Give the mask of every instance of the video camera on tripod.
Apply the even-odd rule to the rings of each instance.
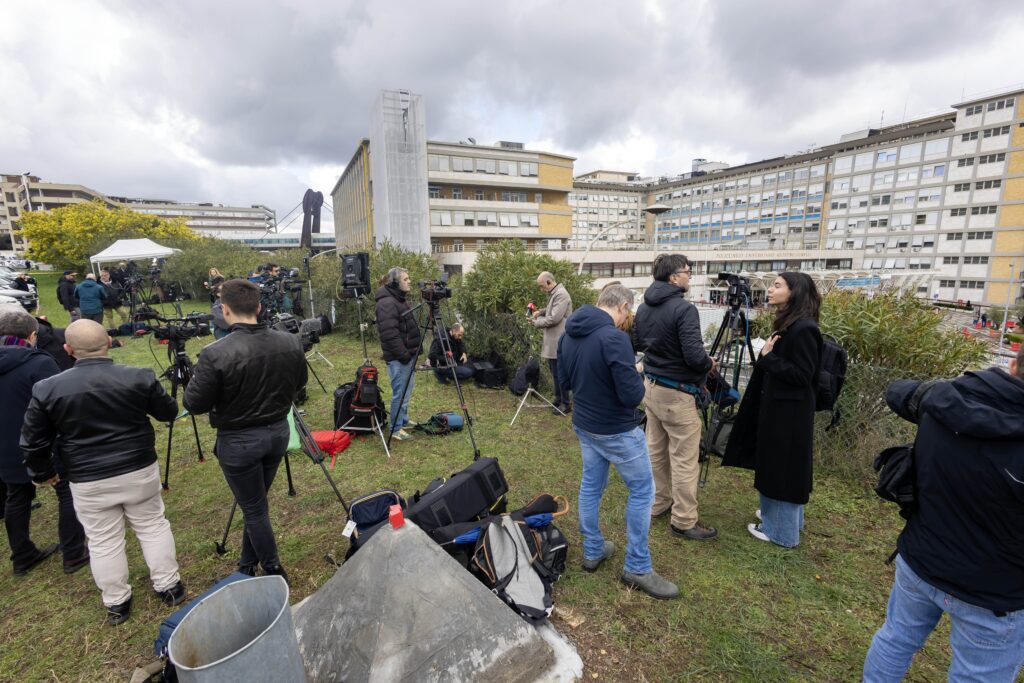
[[[439,280],[419,280],[418,287],[422,301],[434,304],[444,299],[452,297],[452,290],[448,285],[449,273],[443,272]]]
[[[170,342],[177,341],[183,341],[193,338],[211,335],[210,324],[213,318],[211,314],[193,313],[177,318],[166,318],[151,309],[145,309],[134,313],[133,320],[137,322],[157,321],[160,325],[146,325],[143,329],[152,332],[157,340]]]
[[[733,273],[722,272],[718,274],[718,280],[728,283],[729,287],[726,293],[726,299],[728,303],[733,309],[738,309],[742,304],[751,302],[752,294],[749,278]]]

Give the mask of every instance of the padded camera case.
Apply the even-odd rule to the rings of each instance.
[[[433,529],[458,522],[466,522],[504,511],[505,495],[508,490],[508,484],[496,458],[480,458],[465,469],[454,474],[441,485],[425,493],[408,508],[406,516],[428,533]]]

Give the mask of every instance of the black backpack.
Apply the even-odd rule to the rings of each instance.
[[[872,466],[879,477],[874,490],[878,496],[888,501],[898,503],[900,516],[909,521],[917,507],[916,482],[916,473],[913,443],[886,448],[876,457]],[[890,564],[899,552],[897,548],[889,557],[885,563]]]
[[[553,577],[543,562],[544,552],[542,540],[538,532],[529,527],[520,514],[489,516],[484,522],[472,558],[471,569],[492,592],[529,623],[544,623],[553,610],[552,591]]]
[[[356,431],[371,431],[374,427],[369,414],[357,414],[353,412],[352,406],[355,401],[358,388],[357,382],[351,382],[338,386],[334,393],[334,429],[350,429]],[[383,399],[378,388],[376,405],[373,411],[382,429],[386,429],[388,418]]]
[[[848,354],[835,337],[828,334],[822,334],[823,344],[821,355],[819,375],[816,390],[816,411],[834,410],[838,397],[844,385],[848,366]],[[838,411],[834,411],[833,424],[838,422]]]
[[[539,384],[540,370],[538,360],[531,358],[525,363],[518,367],[512,381],[509,385],[509,389],[514,395],[521,396],[526,393],[528,388],[531,387],[536,390]]]

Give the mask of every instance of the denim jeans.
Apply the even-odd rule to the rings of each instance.
[[[864,682],[869,683],[900,681],[909,667],[913,656],[922,647],[945,611],[951,618],[950,642],[953,653],[947,679],[958,682],[1011,683],[1024,662],[1024,609],[998,616],[993,611],[968,604],[936,588],[917,576],[901,557],[897,555],[895,580],[888,604],[886,621],[874,636],[864,664]]]
[[[468,364],[458,364],[451,368],[445,367],[434,368],[433,372],[438,381],[443,384],[447,384],[454,374],[461,384],[473,378],[474,374],[473,368]]]
[[[610,465],[614,464],[629,492],[626,509],[627,542],[625,556],[625,571],[636,574],[645,574],[652,571],[648,542],[650,522],[650,510],[654,494],[653,477],[644,433],[639,427],[627,432],[609,435],[592,434],[574,426],[582,450],[583,468],[578,503],[579,529],[584,538],[583,551],[584,559],[596,559],[602,556],[604,543],[599,521],[599,508],[604,491],[608,483]]]
[[[790,548],[798,546],[800,538],[800,532],[803,528],[804,522],[804,506],[774,499],[760,494],[761,524],[761,529],[775,544]]]
[[[390,408],[391,418],[391,429],[392,433],[404,427],[409,421],[407,413],[414,386],[416,357],[404,364],[396,360],[387,363],[392,393]],[[408,383],[408,389],[405,388]]]
[[[236,429],[221,429],[218,433],[215,452],[224,476],[244,517],[244,530],[239,567],[250,567],[259,562],[265,571],[281,565],[270,517],[267,494],[287,449],[290,434],[287,419],[263,425]]]

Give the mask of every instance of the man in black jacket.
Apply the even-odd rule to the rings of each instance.
[[[164,390],[151,370],[114,364],[107,355],[110,339],[100,323],[80,319],[66,328],[66,348],[78,359],[72,369],[36,383],[25,417],[20,444],[31,479],[40,484],[59,484],[64,477],[69,481],[76,512],[88,538],[92,573],[108,612],[107,623],[116,626],[129,618],[132,598],[124,534],[126,520],[132,528],[142,548],[154,591],[168,605],[178,605],[187,596],[178,571],[174,538],[164,512],[151,416],[164,422],[175,418],[178,404]],[[51,458],[55,444],[65,473],[59,477]]]
[[[1024,662],[1024,425],[1024,354],[1022,350],[1011,363],[1009,373],[997,368],[968,373],[952,381],[896,381],[887,389],[886,402],[899,416],[918,425],[914,456],[917,507],[898,538],[895,581],[888,603],[886,621],[874,637],[864,665],[864,682],[899,681],[944,613],[950,614],[952,658],[948,679],[1011,683]]]
[[[407,300],[408,294],[411,290],[411,278],[404,268],[392,267],[385,278],[386,284],[378,289],[375,295],[376,302],[376,318],[384,360],[387,364],[392,393],[390,409],[392,436],[400,440],[410,440],[414,437],[403,428],[411,424],[407,413],[414,385],[416,360],[419,354],[420,334],[416,319],[411,313]]]
[[[287,416],[300,389],[306,385],[308,371],[299,336],[271,329],[257,322],[260,309],[260,289],[251,282],[235,279],[222,283],[220,296],[224,318],[231,326],[231,334],[209,345],[200,353],[193,378],[185,389],[184,406],[194,414],[210,413],[210,424],[218,430],[215,453],[226,480],[243,514],[245,530],[238,570],[251,576],[256,574],[257,564],[261,565],[265,574],[287,576],[281,564],[270,520],[267,494],[286,451],[289,439]]]
[[[451,360],[447,358],[440,339],[436,332],[428,354],[430,363],[439,382],[445,385],[454,374],[460,382],[473,378],[473,369],[468,363],[468,358],[463,340],[464,328],[460,323],[454,323],[448,332],[449,345],[451,352]]]
[[[645,404],[647,419],[646,435],[656,488],[652,514],[656,518],[671,513],[670,531],[677,537],[696,540],[707,540],[717,537],[717,530],[699,521],[697,503],[701,425],[696,400],[714,363],[704,350],[698,310],[684,299],[691,273],[690,263],[683,254],[661,254],[653,263],[654,283],[645,291],[644,300],[635,317],[634,333],[638,348],[644,352]]]
[[[79,313],[78,304],[75,291],[76,287],[75,281],[76,273],[72,270],[65,270],[62,277],[57,286],[57,297],[58,301],[69,314],[72,322],[80,318]]]
[[[48,354],[36,348],[39,324],[31,315],[17,307],[5,307],[0,313],[0,415],[5,416],[0,422],[0,478],[6,485],[6,507],[4,520],[10,548],[14,575],[21,576],[61,548],[65,573],[73,573],[88,563],[89,558],[84,531],[76,518],[68,482],[63,480],[54,486],[58,501],[58,534],[61,545],[53,544],[40,550],[30,538],[31,505],[35,495],[35,488],[24,466],[19,448],[19,440],[22,422],[31,397],[33,387],[37,382],[60,372],[56,363]]]

